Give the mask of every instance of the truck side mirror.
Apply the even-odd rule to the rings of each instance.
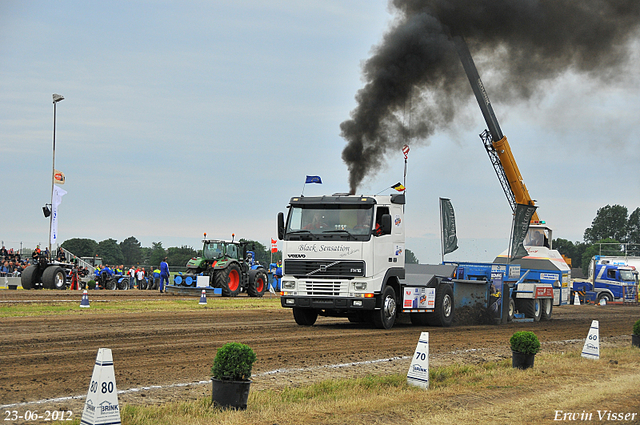
[[[277,216],[277,226],[278,238],[279,240],[283,240],[284,234],[284,214],[280,211]]]
[[[391,234],[391,215],[389,214],[383,214],[381,218],[381,225],[382,235],[386,235]]]

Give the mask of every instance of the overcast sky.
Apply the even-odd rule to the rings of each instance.
[[[29,1],[5,0],[0,3],[0,155],[3,189],[0,198],[0,238],[9,249],[48,243],[48,222],[40,208],[50,202],[53,124],[53,92],[66,97],[57,105],[56,168],[66,173],[65,195],[59,210],[59,243],[71,238],[114,239],[119,242],[133,235],[145,246],[161,241],[164,247],[188,245],[198,248],[204,231],[210,237],[255,239],[267,245],[276,235],[276,214],[303,190],[305,175],[320,175],[324,183],[305,186],[305,196],[349,191],[348,171],[340,156],[345,144],[339,126],[356,106],[354,95],[362,87],[361,66],[395,18],[385,0],[163,1]],[[495,65],[475,59],[531,196],[538,201],[540,217],[554,228],[554,237],[580,241],[601,206],[619,204],[632,211],[640,205],[640,64],[638,43],[628,66],[605,82],[566,72],[527,102],[503,104],[492,90]],[[440,261],[438,197],[450,197],[455,208],[460,249],[446,259],[489,261],[508,246],[512,213],[478,135],[486,126],[469,88],[469,103],[452,129],[423,142],[409,141],[406,219],[407,245],[423,263]],[[365,180],[358,193],[375,194],[402,180],[404,161],[401,151],[386,158],[387,168]]]

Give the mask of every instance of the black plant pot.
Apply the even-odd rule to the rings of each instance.
[[[532,368],[534,365],[535,354],[527,354],[519,352],[512,351],[512,367],[522,369]]]
[[[640,348],[640,335],[638,335],[632,334],[632,346],[635,346]]]
[[[212,403],[221,408],[226,409],[245,410],[247,407],[247,401],[248,399],[251,381],[241,381],[219,380],[212,377]]]

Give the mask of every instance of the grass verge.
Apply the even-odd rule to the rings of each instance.
[[[329,380],[291,388],[251,392],[247,411],[224,411],[210,407],[210,397],[193,402],[175,402],[157,406],[122,405],[122,425],[177,424],[280,424],[433,424],[456,425],[472,423],[493,424],[541,424],[578,421],[585,424],[617,423],[622,424],[640,423],[640,350],[632,347],[602,349],[600,361],[581,358],[579,353],[557,354],[540,354],[536,357],[534,369],[523,370],[513,369],[509,360],[479,364],[455,364],[430,370],[430,390],[425,390],[407,385],[405,375],[369,376],[364,378]],[[621,420],[611,418],[611,413],[622,414]]]
[[[116,314],[136,313],[154,311],[190,311],[206,309],[213,310],[238,309],[274,309],[280,306],[280,298],[251,298],[247,297],[225,298],[209,298],[207,305],[199,305],[199,298],[195,297],[189,299],[168,297],[161,300],[130,300],[104,301],[92,300],[90,295],[90,308],[80,308],[80,295],[77,303],[67,302],[27,303],[3,304],[0,310],[0,317],[23,317],[46,316],[65,314],[78,314],[85,315],[111,313]]]

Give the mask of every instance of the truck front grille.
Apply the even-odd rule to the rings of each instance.
[[[301,281],[299,287],[300,293],[312,296],[339,296],[341,292],[347,292],[348,287],[348,283],[344,281],[344,288],[341,282],[321,281]]]
[[[284,261],[284,274],[300,278],[310,277],[324,279],[349,279],[366,275],[365,265],[364,261],[356,261],[350,260],[346,261],[334,260],[296,260],[288,259]]]

